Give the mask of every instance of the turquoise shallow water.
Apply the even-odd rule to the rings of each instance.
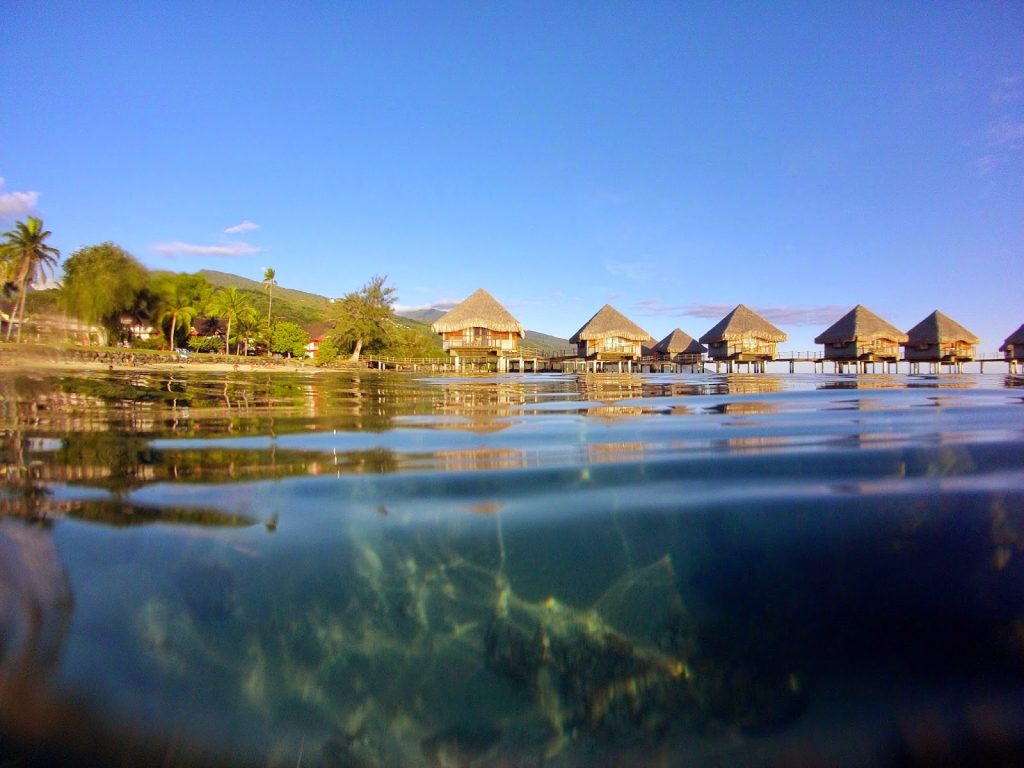
[[[367,766],[392,765],[939,765],[1024,756],[1024,380],[1003,376],[545,376],[425,379],[397,376],[141,375],[13,375],[1,383],[5,479],[0,501],[0,764],[194,764]]]

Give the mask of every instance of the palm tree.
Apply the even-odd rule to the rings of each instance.
[[[170,290],[160,296],[160,312],[158,322],[162,323],[170,319],[170,328],[168,337],[169,345],[172,352],[175,348],[175,337],[176,327],[179,319],[183,325],[191,322],[199,312],[192,304],[192,297],[186,292],[181,290],[179,286],[172,286]]]
[[[12,262],[0,250],[0,299],[6,300],[12,298],[15,294],[16,288],[14,282],[14,268]],[[0,304],[0,310],[2,310],[2,304]]]
[[[248,355],[251,343],[258,344],[265,343],[269,349],[270,327],[266,318],[258,317],[255,312],[250,316],[238,318],[237,331],[238,340],[235,345],[243,344],[243,354]]]
[[[52,274],[61,254],[59,250],[45,243],[51,232],[43,229],[43,221],[37,217],[29,216],[27,223],[18,221],[15,228],[5,233],[5,241],[0,244],[0,254],[9,265],[15,286],[20,293],[17,310],[18,320],[18,340],[20,341],[28,285],[45,277],[47,273]],[[7,337],[10,341],[14,323],[9,323]]]
[[[269,325],[272,319],[272,298],[273,288],[277,285],[275,269],[267,267],[264,272],[262,284],[264,288],[268,293],[269,297],[268,310],[268,315],[267,320]]]
[[[239,320],[248,320],[254,317],[256,312],[248,298],[234,286],[218,290],[212,297],[205,311],[212,316],[226,320],[225,354],[230,354],[230,341],[232,324]]]

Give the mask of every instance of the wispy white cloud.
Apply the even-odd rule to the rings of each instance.
[[[34,210],[38,204],[39,193],[35,191],[31,191],[23,192],[17,191],[6,193],[1,193],[5,183],[4,177],[0,177],[0,216],[19,216]]]
[[[756,312],[770,322],[791,326],[818,326],[834,322],[848,311],[849,307],[827,306],[805,307],[750,307]],[[736,305],[712,304],[695,304],[665,305],[658,299],[643,299],[635,303],[633,309],[637,314],[651,316],[681,316],[719,320],[734,309]]]
[[[257,230],[261,227],[257,224],[247,219],[238,224],[225,228],[223,233],[230,234],[238,234]]]
[[[989,126],[987,134],[992,144],[997,147],[1014,151],[1024,148],[1024,121],[1004,119]]]
[[[653,277],[655,270],[653,265],[647,262],[639,261],[630,262],[616,261],[612,261],[605,264],[605,268],[608,274],[617,277],[621,277],[632,282],[645,282]]]
[[[1001,104],[1018,101],[1024,98],[1024,75],[1018,74],[1001,77],[990,95],[991,101],[995,104]]]
[[[985,176],[993,172],[999,166],[999,158],[995,155],[990,154],[976,157],[971,164],[976,174],[980,176]]]
[[[852,307],[848,306],[834,306],[802,307],[763,307],[753,309],[766,319],[774,323],[793,326],[811,326],[830,325],[847,313]]]
[[[440,311],[446,312],[459,304],[462,300],[443,299],[438,301],[415,305],[395,304],[394,309],[397,313],[410,312],[432,309],[436,309]]]
[[[221,244],[192,244],[179,241],[155,244],[152,250],[164,255],[202,255],[225,256],[235,256],[252,254],[260,252],[261,248],[250,244],[238,242],[232,242]]]

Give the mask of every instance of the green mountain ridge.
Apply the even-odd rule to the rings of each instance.
[[[332,301],[328,298],[320,295],[283,287],[279,285],[274,287],[273,291],[274,301],[282,299],[290,303],[314,309],[326,311]],[[217,288],[234,286],[240,290],[255,291],[265,293],[263,283],[230,273],[205,269],[198,272]]]
[[[411,319],[429,325],[447,313],[445,311],[434,308],[429,308],[425,309],[421,309],[397,311],[396,314],[399,316]]]

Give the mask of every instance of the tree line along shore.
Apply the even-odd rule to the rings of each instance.
[[[79,248],[62,261],[41,219],[31,216],[3,234],[0,240],[0,342],[0,363],[72,364],[117,367],[141,365],[182,365],[190,360],[231,369],[269,367],[314,357],[318,366],[358,364],[362,355],[403,360],[455,360],[475,351],[504,358],[503,332],[517,357],[555,359],[578,357],[600,363],[605,357],[640,360],[645,355],[693,363],[706,351],[712,360],[756,361],[760,365],[776,358],[775,345],[786,336],[741,304],[719,324],[762,323],[769,332],[745,333],[735,355],[727,333],[708,332],[699,340],[710,342],[707,350],[678,329],[660,343],[608,305],[603,308],[569,341],[525,331],[483,288],[432,325],[395,314],[396,293],[385,276],[373,275],[363,286],[334,299],[279,287],[274,268],[264,268],[260,281],[211,271],[183,273],[147,269],[131,254],[111,241]],[[906,360],[950,362],[958,365],[974,359],[975,336],[937,311],[918,326],[935,325],[938,336],[956,335],[955,345],[907,343],[919,327],[905,334],[860,305],[814,340],[825,345],[824,359],[840,361],[892,362],[899,359],[899,346],[907,346]],[[1012,363],[1022,360],[1024,325],[1000,349]],[[505,313],[485,329],[460,324],[460,312],[471,319]],[[771,350],[749,349],[751,336]]]
[[[252,287],[240,287],[219,273],[175,273],[147,269],[130,253],[111,241],[79,248],[62,261],[60,252],[48,243],[51,234],[40,219],[31,216],[5,233],[0,241],[0,336],[4,341],[42,344],[53,349],[53,360],[92,361],[93,351],[76,356],[70,349],[76,345],[110,348],[102,362],[131,362],[120,350],[131,350],[139,360],[175,363],[174,356],[157,358],[147,353],[187,351],[229,357],[304,358],[311,340],[317,340],[317,362],[324,365],[348,359],[356,363],[362,353],[421,358],[444,357],[439,341],[425,324],[394,315],[395,290],[383,276],[373,276],[361,287],[333,300],[279,288],[274,268],[265,268],[260,281],[249,281]],[[26,349],[14,357],[42,359],[46,357]],[[208,363],[238,365],[239,361],[208,358]]]

